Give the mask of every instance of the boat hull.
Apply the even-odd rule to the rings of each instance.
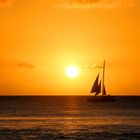
[[[112,96],[90,96],[92,97],[88,97],[87,100],[90,102],[114,102],[115,100],[116,99]]]

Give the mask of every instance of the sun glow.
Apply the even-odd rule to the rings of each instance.
[[[70,78],[74,78],[78,76],[79,72],[78,68],[74,66],[68,66],[66,69],[66,75]]]

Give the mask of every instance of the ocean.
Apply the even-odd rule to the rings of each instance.
[[[140,140],[140,96],[116,96],[116,102],[102,102],[98,103],[88,102],[86,96],[0,96],[0,140],[58,140],[64,140],[62,139],[69,140],[105,140]]]

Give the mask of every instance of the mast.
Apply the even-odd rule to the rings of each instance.
[[[104,59],[103,66],[103,77],[102,81],[103,79],[102,84],[102,97],[105,93],[104,94],[105,88],[104,82],[105,72],[105,61]]]

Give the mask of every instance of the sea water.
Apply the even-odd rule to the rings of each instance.
[[[123,139],[130,140],[140,140],[140,96],[117,96],[115,102],[102,102],[96,103],[92,102],[88,102],[86,96],[4,96],[0,98],[0,140],[32,140],[65,139],[71,140],[76,139],[82,140],[87,139],[92,140],[112,140],[110,139],[117,140]]]

